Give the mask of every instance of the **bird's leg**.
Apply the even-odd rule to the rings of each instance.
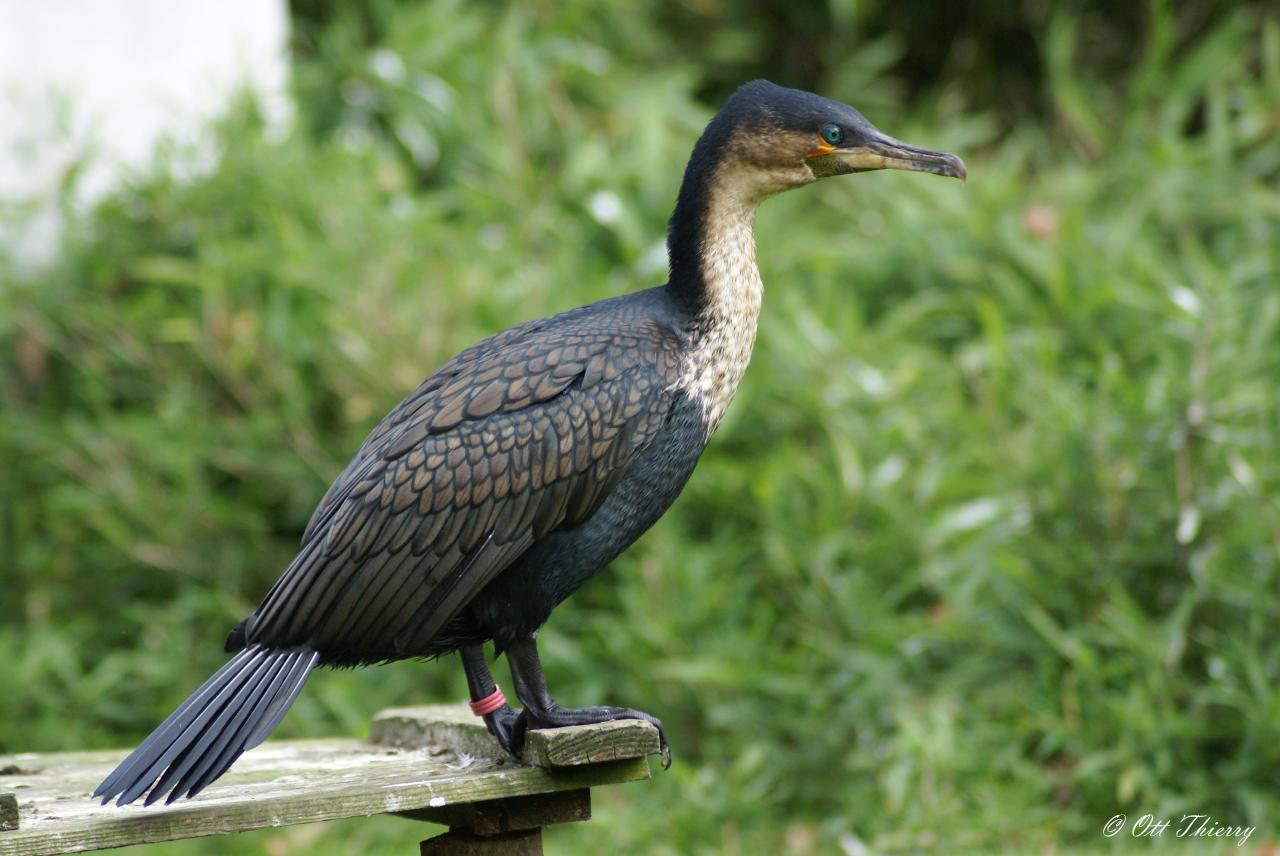
[[[508,646],[506,654],[513,678],[515,692],[524,706],[512,728],[512,744],[517,751],[522,750],[527,729],[553,728],[627,719],[637,719],[652,723],[658,730],[660,741],[660,754],[664,769],[670,766],[671,756],[664,729],[660,720],[644,712],[628,708],[605,706],[582,708],[566,708],[559,705],[549,694],[534,638],[530,636]]]
[[[512,745],[513,728],[517,719],[517,713],[506,702],[499,691],[486,661],[483,644],[462,646],[460,652],[473,709],[489,710],[482,714],[486,726],[505,751],[518,758],[518,752]],[[500,700],[500,706],[492,707]]]

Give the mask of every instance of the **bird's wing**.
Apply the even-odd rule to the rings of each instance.
[[[394,432],[416,413],[426,398],[437,393],[445,386],[469,370],[473,370],[484,357],[519,345],[525,340],[535,335],[556,319],[540,319],[520,324],[494,335],[464,350],[429,376],[393,410],[376,425],[342,473],[334,480],[313,512],[302,538],[303,546],[309,541],[320,524],[330,516],[351,485],[351,477],[361,466],[369,455],[378,449],[388,435]]]
[[[680,358],[677,334],[654,322],[578,319],[571,315],[515,328],[464,352],[430,377],[374,429],[357,456],[329,490],[310,523],[301,551],[244,626],[247,642],[279,646],[305,645],[374,660],[418,654],[470,599],[541,536],[588,519],[666,419]]]

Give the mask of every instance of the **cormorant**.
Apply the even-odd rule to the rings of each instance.
[[[633,717],[662,725],[647,713],[619,707],[564,708],[550,698],[534,638],[555,607],[653,525],[680,493],[735,393],[752,353],[762,292],[753,239],[754,210],[767,197],[829,176],[887,168],[921,171],[964,179],[966,167],[955,155],[910,146],[879,132],[853,107],[758,79],[739,88],[710,122],[692,151],[668,228],[669,280],[660,286],[517,325],[462,352],[431,375],[376,427],[315,509],[298,553],[252,615],[230,631],[225,648],[236,653],[103,781],[94,795],[126,805],[146,793],[146,803],[197,794],[273,731],[315,667],[363,665],[460,651],[473,708],[506,750],[519,753],[527,730]],[[512,710],[494,683],[482,649],[489,639],[506,654],[522,711]]]

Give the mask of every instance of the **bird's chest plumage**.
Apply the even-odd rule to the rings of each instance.
[[[707,301],[691,326],[690,343],[678,383],[680,389],[702,408],[710,437],[722,419],[745,373],[754,345],[763,292],[763,286],[756,262],[751,209],[745,206],[725,205],[708,218],[701,269]]]
[[[666,428],[635,460],[594,515],[579,526],[554,532],[535,544],[473,601],[471,610],[485,632],[502,647],[542,625],[554,608],[652,526],[677,498],[692,473],[711,433],[702,404],[680,395],[668,415]]]

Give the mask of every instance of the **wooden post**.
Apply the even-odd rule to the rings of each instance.
[[[402,817],[446,825],[454,829],[467,829],[479,835],[488,836],[537,828],[551,824],[589,820],[591,816],[590,789],[583,788],[569,791],[433,807],[427,807],[397,813]]]
[[[582,788],[576,790],[470,803],[424,808],[398,813],[403,817],[449,825],[449,832],[422,842],[420,848],[423,856],[458,856],[462,854],[483,853],[495,856],[538,856],[542,855],[541,828],[550,824],[590,820],[591,814],[590,789]]]
[[[452,830],[420,843],[420,856],[544,856],[541,828],[500,834],[492,836],[483,836],[467,830]]]

